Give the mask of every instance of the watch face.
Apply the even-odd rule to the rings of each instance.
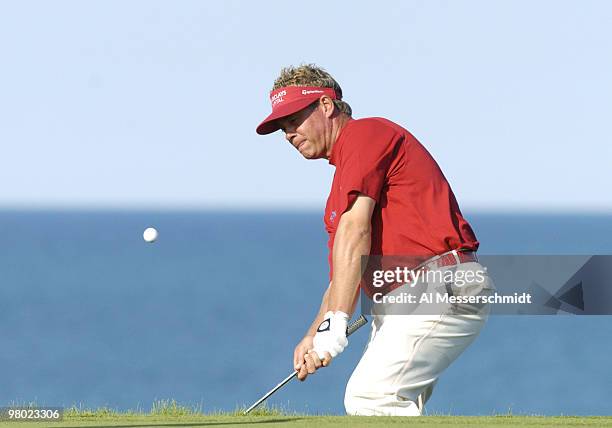
[[[322,332],[331,330],[330,329],[330,321],[331,320],[327,319],[320,324],[317,330],[317,332]]]

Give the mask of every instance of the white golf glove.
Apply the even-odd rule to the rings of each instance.
[[[346,334],[349,317],[346,313],[339,311],[335,312],[329,311],[324,315],[324,320],[319,326],[313,340],[314,350],[322,361],[326,356],[326,352],[330,354],[333,359],[344,350],[348,343]]]

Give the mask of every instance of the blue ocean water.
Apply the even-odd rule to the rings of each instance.
[[[316,311],[327,282],[326,238],[320,213],[204,212],[29,212],[0,211],[0,405],[32,401],[48,405],[148,409],[155,399],[174,399],[183,404],[201,405],[206,410],[229,410],[252,402],[291,372],[292,351]],[[610,393],[612,342],[612,316],[504,317],[492,317],[476,342],[453,364],[440,381],[427,409],[431,413],[486,415],[510,410],[514,413],[597,415],[611,414]],[[481,242],[481,254],[612,254],[612,215],[524,215],[467,213]],[[270,403],[308,413],[342,413],[343,388],[368,336],[365,328],[351,338],[350,346],[332,366],[303,383],[293,382],[274,396]],[[145,244],[141,232],[151,224],[160,230],[158,243]]]

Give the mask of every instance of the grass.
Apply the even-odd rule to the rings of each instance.
[[[258,428],[272,427],[276,428],[291,427],[295,428],[318,427],[370,427],[403,426],[420,427],[558,427],[612,427],[612,417],[592,417],[558,416],[552,417],[505,414],[488,416],[463,416],[439,415],[409,418],[395,417],[312,416],[287,412],[281,409],[262,407],[256,409],[247,416],[242,416],[243,408],[237,409],[233,412],[220,412],[204,413],[201,406],[186,406],[178,404],[175,400],[161,400],[154,402],[149,411],[139,409],[122,412],[108,408],[87,409],[76,405],[64,410],[64,420],[56,422],[21,422],[16,425],[12,422],[0,422],[0,427],[22,428],[31,427],[53,427],[57,428],[70,427],[117,427],[128,428],[151,427],[243,427],[253,425]],[[37,407],[30,403],[25,406]]]

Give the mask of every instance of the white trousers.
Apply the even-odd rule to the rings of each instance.
[[[344,402],[347,414],[358,415],[418,416],[422,415],[424,405],[429,398],[440,375],[476,338],[488,318],[488,308],[478,314],[456,315],[452,310],[436,315],[373,315],[372,328],[369,340],[363,355],[348,382]],[[465,263],[471,268],[481,266],[474,263]]]

